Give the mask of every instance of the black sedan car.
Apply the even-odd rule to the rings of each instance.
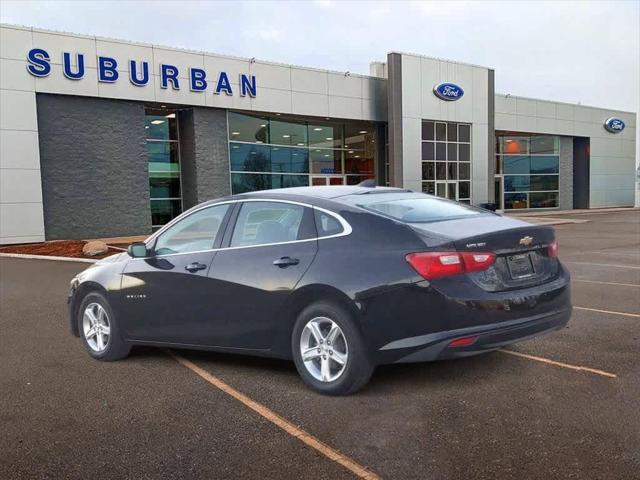
[[[142,243],[130,245],[128,252],[99,261],[72,280],[69,298],[71,331],[82,339],[90,356],[101,361],[124,358],[133,345],[167,346],[229,352],[292,359],[306,385],[324,394],[348,394],[365,385],[377,364],[415,362],[470,356],[564,327],[571,315],[569,274],[558,259],[558,246],[552,227],[533,225],[444,199],[400,189],[335,186],[282,189],[238,195],[210,201],[188,210]]]

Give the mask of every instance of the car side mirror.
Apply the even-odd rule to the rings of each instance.
[[[137,242],[128,246],[127,253],[133,258],[143,258],[149,256],[149,252],[145,243],[143,242]]]

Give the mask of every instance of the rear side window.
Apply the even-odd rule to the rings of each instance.
[[[347,201],[360,207],[383,214],[408,223],[419,223],[441,221],[489,214],[484,211],[470,206],[439,198],[416,193],[386,193],[382,194],[361,195],[342,198]]]
[[[314,209],[315,220],[317,232],[319,237],[323,237],[335,235],[342,233],[344,229],[341,223],[334,217],[324,212]]]
[[[310,217],[311,213],[309,209],[300,205],[278,202],[244,202],[241,207],[233,233],[231,243],[232,247],[268,244],[288,242],[312,237],[308,231],[305,218]],[[314,223],[310,222],[312,229]]]

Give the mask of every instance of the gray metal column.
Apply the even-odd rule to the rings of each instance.
[[[395,187],[403,187],[403,157],[402,112],[402,74],[401,55],[397,53],[390,53],[387,58],[388,72],[388,113],[389,157],[389,185]]]

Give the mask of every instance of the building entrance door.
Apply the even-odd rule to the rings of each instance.
[[[346,185],[346,179],[344,175],[312,175],[310,181],[310,186],[317,186],[340,185]]]

